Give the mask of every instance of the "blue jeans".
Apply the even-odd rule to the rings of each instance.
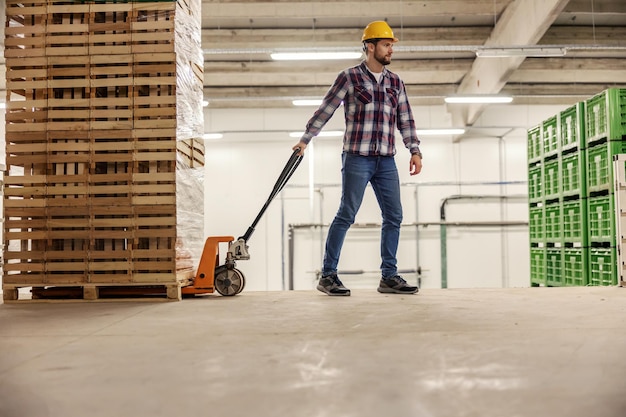
[[[380,266],[383,278],[397,275],[397,261],[396,257],[402,219],[402,211],[399,178],[394,157],[386,156],[362,156],[343,152],[342,158],[342,194],[340,206],[328,232],[323,263],[322,276],[337,272],[337,267],[341,251],[347,231],[354,222],[362,201],[367,184],[371,183],[382,213],[382,224],[380,249],[382,262]]]

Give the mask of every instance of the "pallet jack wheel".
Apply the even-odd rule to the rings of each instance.
[[[214,285],[217,292],[223,296],[233,296],[240,293],[245,286],[245,279],[243,273],[239,270],[235,268],[218,267],[216,271]]]

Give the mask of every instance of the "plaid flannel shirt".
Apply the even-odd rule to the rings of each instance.
[[[343,148],[345,152],[369,156],[395,156],[395,128],[397,127],[401,134],[405,145],[412,154],[421,154],[419,147],[420,142],[416,134],[414,121],[404,84],[398,76],[384,67],[379,83],[367,68],[364,60],[360,65],[342,71],[326,94],[322,103],[308,122],[301,140],[308,144],[313,137],[317,136],[323,127],[343,101],[344,106],[346,130],[343,141]]]

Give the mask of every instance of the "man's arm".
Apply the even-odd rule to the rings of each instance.
[[[415,175],[420,173],[422,166],[422,155],[419,147],[420,141],[416,134],[416,129],[411,107],[410,106],[404,83],[401,82],[401,87],[398,102],[397,127],[401,134],[405,145],[409,150],[411,154],[410,165],[410,174]]]
[[[319,107],[308,122],[305,130],[299,142],[292,149],[300,148],[300,155],[304,155],[304,150],[313,137],[317,136],[322,129],[332,116],[336,110],[341,104],[348,91],[348,78],[345,71],[340,73],[333,84],[329,89],[323,99]]]

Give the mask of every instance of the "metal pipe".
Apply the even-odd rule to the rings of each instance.
[[[421,286],[421,277],[420,254],[420,228],[416,226],[415,229],[415,237],[416,251],[415,255],[416,257],[415,261],[416,269],[418,272],[417,281],[418,279],[418,285]],[[414,192],[415,208],[415,221],[419,221],[419,203],[418,192],[419,188],[418,184],[415,184]]]
[[[294,259],[293,254],[295,250],[294,248],[295,244],[295,240],[293,236],[294,234],[294,229],[289,226],[289,276],[288,289],[293,291],[294,287]]]
[[[418,280],[420,279],[421,273],[419,243],[420,227],[439,226],[444,228],[449,227],[482,227],[501,226],[505,227],[514,226],[527,226],[528,222],[421,222],[417,221],[412,223],[402,225],[402,227],[413,226],[416,231],[416,269],[419,275]],[[283,289],[287,280],[288,282],[288,289],[292,291],[293,287],[294,264],[293,259],[295,241],[293,230],[300,228],[320,227],[320,252],[323,257],[324,247],[324,235],[323,228],[329,226],[328,224],[316,223],[305,223],[301,224],[289,224],[288,242],[289,254],[289,258],[288,276],[286,281],[284,263],[283,261],[282,275]],[[527,184],[527,181],[429,181],[431,182],[408,183],[402,183],[401,186],[415,187],[415,219],[419,220],[419,206],[418,191],[419,187],[427,186],[445,186],[484,185],[499,185],[499,186]],[[320,214],[320,219],[324,219],[323,208],[324,193],[323,189],[329,187],[341,187],[340,183],[315,184],[315,190],[320,196],[319,206]],[[284,188],[310,188],[310,184],[286,184]],[[370,224],[354,224],[351,226],[355,228],[366,227],[381,227],[380,224],[368,223]],[[281,205],[281,225],[285,225],[284,205]],[[283,243],[282,247],[284,248],[284,229],[282,229]],[[446,232],[444,229],[442,237],[446,238]],[[441,248],[446,251],[446,247]]]
[[[285,202],[284,193],[280,193],[281,207],[281,253],[282,257],[281,262],[281,276],[282,290],[284,291],[286,287],[285,278],[285,260],[284,256],[285,250],[285,243],[284,239],[285,233]],[[293,268],[292,267],[292,261],[293,260],[289,259],[289,269]]]
[[[551,50],[615,51],[621,51],[626,50],[626,46],[620,45],[601,45],[595,44],[589,45],[567,44],[555,44],[537,45],[528,45],[493,46],[477,45],[411,45],[405,46],[401,45],[393,47],[395,52],[450,52],[469,53],[497,51],[512,53],[519,52],[525,52],[531,56],[533,52]],[[281,52],[361,52],[359,47],[340,46],[326,47],[321,50],[318,46],[305,47],[259,48],[241,48],[235,49],[213,48],[207,48],[203,49],[204,56],[217,55],[242,54],[250,55],[253,54],[260,54],[264,55]]]
[[[358,275],[380,273],[380,270],[339,270],[336,272],[340,275]],[[420,272],[415,269],[398,269],[398,273],[402,274],[415,273]],[[306,271],[310,273],[312,272],[317,274],[315,275],[320,275],[322,271],[316,270],[318,271]]]
[[[513,226],[528,226],[528,221],[474,221],[470,222],[464,221],[447,221],[443,222],[439,221],[433,221],[431,222],[419,222],[403,223],[400,227],[416,227],[441,226],[443,225],[451,227],[490,227]],[[325,228],[331,225],[328,223],[292,223],[287,226],[293,229],[316,228],[320,227]],[[383,226],[379,223],[355,223],[351,225],[351,229],[356,228],[377,228]]]
[[[401,227],[427,227],[431,226],[450,227],[503,227],[528,226],[528,222],[524,221],[495,221],[493,222],[485,221],[479,222],[415,222],[402,224]],[[288,255],[290,259],[289,278],[289,290],[294,290],[294,262],[293,262],[295,251],[295,231],[298,229],[319,228],[321,229],[329,227],[329,223],[301,223],[297,224],[288,224],[289,251]],[[382,225],[378,223],[354,223],[351,228],[361,229],[374,228],[380,228]],[[422,268],[419,265],[415,270],[420,276]]]
[[[440,208],[440,218],[442,223],[440,228],[441,262],[441,288],[447,288],[447,234],[446,213],[445,209],[449,201],[470,200],[495,200],[500,203],[504,200],[513,199],[527,200],[527,195],[453,195],[443,199]]]
[[[482,185],[523,185],[529,183],[525,180],[523,181],[437,181],[400,183],[402,187],[409,186],[407,187],[421,186],[419,187],[430,186],[438,187],[443,186],[459,186]],[[314,186],[320,188],[333,188],[342,187],[341,183],[319,183]],[[287,184],[284,189],[295,188],[309,188],[309,186],[305,184]],[[368,184],[368,188],[372,186]]]
[[[507,235],[503,227],[500,232],[501,262],[501,284],[502,288],[509,288],[508,260],[508,242]],[[498,137],[499,161],[499,178],[502,182],[506,179],[506,153],[504,136],[505,137],[515,129],[511,129]],[[503,219],[508,217],[508,212],[507,205],[501,203],[500,208],[500,218]],[[500,195],[507,195],[506,185],[500,185]]]

